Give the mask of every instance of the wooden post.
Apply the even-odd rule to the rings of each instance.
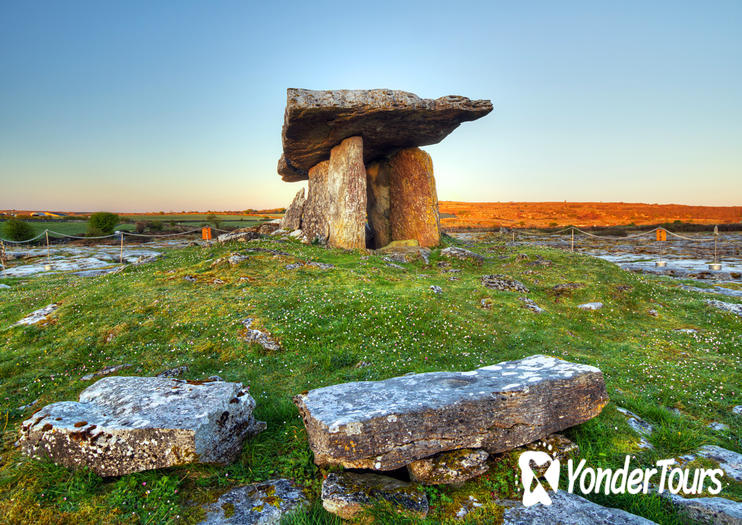
[[[515,232],[516,231],[512,230],[512,241],[514,244],[515,240]]]
[[[5,272],[5,261],[6,257],[4,241],[0,240],[0,264],[2,265],[2,269],[3,275]]]
[[[45,232],[46,241],[47,253],[47,262],[51,261],[50,260],[50,251],[49,242],[48,229],[46,229]]]
[[[574,252],[574,228],[571,228],[571,252]]]
[[[124,232],[122,231],[119,232],[120,236],[120,259],[120,263],[123,263],[123,259],[124,239]]]

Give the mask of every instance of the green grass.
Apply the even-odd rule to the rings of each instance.
[[[346,381],[382,379],[411,372],[465,370],[539,353],[597,366],[604,372],[611,403],[593,420],[565,432],[578,443],[589,466],[621,467],[625,454],[634,454],[634,465],[652,466],[655,460],[691,452],[704,442],[742,451],[740,416],[733,416],[731,408],[742,403],[742,319],[708,308],[702,294],[680,290],[674,280],[635,275],[599,259],[546,248],[519,247],[514,249],[497,242],[479,244],[471,248],[491,257],[483,265],[451,261],[462,273],[443,273],[437,249],[426,267],[422,261],[404,264],[405,271],[388,267],[381,257],[288,242],[264,240],[248,244],[292,253],[291,257],[258,253],[237,267],[210,265],[218,257],[246,247],[242,244],[173,250],[158,261],[99,278],[64,276],[5,280],[13,289],[0,291],[0,393],[2,441],[0,451],[0,514],[10,523],[194,523],[203,517],[198,505],[215,500],[228,487],[278,477],[297,479],[314,501],[310,514],[291,516],[289,523],[340,523],[317,504],[323,471],[314,465],[302,422],[290,397],[305,390]],[[120,363],[133,363],[127,374],[148,376],[184,363],[190,367],[184,378],[199,380],[213,374],[248,385],[257,402],[256,416],[268,422],[268,430],[247,442],[238,461],[228,466],[194,465],[107,479],[23,457],[14,446],[19,424],[37,408],[53,401],[72,400],[91,383],[79,380],[85,373]],[[490,523],[499,512],[492,497],[519,497],[513,469],[506,456],[495,460],[489,474],[458,488],[435,488],[428,523],[445,522],[455,510],[455,503],[474,493],[486,506],[470,516],[470,522]],[[600,503],[617,506],[664,524],[682,523],[682,518],[655,496],[597,497]],[[517,294],[486,289],[480,284],[481,275],[501,272],[524,282],[546,313],[537,315],[524,308]],[[269,352],[238,339],[241,319],[253,316],[282,343],[283,351]],[[656,450],[644,453],[616,404],[636,412],[657,427],[650,439]],[[52,323],[44,327],[10,327],[20,317],[51,302],[61,303]],[[335,263],[333,271],[307,267],[291,271],[283,268],[298,259]],[[587,285],[565,297],[554,297],[549,288],[571,280]],[[551,260],[549,268],[516,260],[518,252]],[[576,304],[598,300],[606,305],[598,312],[576,310]],[[721,495],[742,501],[740,484],[727,485]],[[728,424],[731,431],[721,435],[705,427],[711,420]],[[402,517],[375,510],[378,522],[404,522]],[[16,408],[39,398],[36,407],[21,411]],[[698,334],[678,333],[675,328],[698,328]],[[484,297],[494,301],[491,310],[480,307]],[[430,285],[442,286],[443,295],[432,294]],[[183,279],[187,274],[198,277],[194,284]],[[649,309],[659,310],[659,318],[648,315]]]

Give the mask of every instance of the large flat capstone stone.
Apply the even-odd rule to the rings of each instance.
[[[521,360],[500,363],[468,372],[439,372],[409,375],[380,381],[345,383],[312,390],[294,398],[307,428],[309,442],[318,465],[342,465],[348,468],[369,468],[379,470],[392,470],[443,451],[464,448],[482,448],[491,453],[503,452],[588,420],[598,415],[608,401],[602,372],[595,367],[573,363],[541,355],[535,355]]]
[[[81,393],[78,402],[59,402],[46,406],[22,423],[20,443],[23,452],[29,456],[48,459],[71,468],[88,467],[102,476],[113,476],[195,462],[227,464],[235,460],[246,437],[263,429],[265,424],[254,420],[252,413],[256,403],[242,384],[222,381],[196,382],[161,377],[107,377],[96,382]]]
[[[439,143],[463,122],[475,120],[492,111],[492,103],[488,100],[474,100],[461,96],[448,96],[435,99],[422,99],[413,93],[386,89],[364,90],[333,90],[321,91],[289,88],[282,132],[283,154],[278,165],[278,172],[285,181],[307,180],[309,168],[329,158],[331,149],[348,137],[359,136],[363,138],[363,157],[365,163],[393,153],[399,149]]]

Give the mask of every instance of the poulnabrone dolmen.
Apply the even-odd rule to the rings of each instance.
[[[426,247],[438,245],[440,238],[438,203],[431,157],[418,147],[439,143],[463,122],[475,120],[492,112],[490,100],[473,100],[460,96],[449,96],[436,99],[422,99],[411,93],[394,90],[342,90],[320,91],[289,88],[282,134],[283,154],[278,163],[278,173],[287,182],[309,180],[306,198],[303,189],[297,194],[287,211],[282,224],[283,230],[301,230],[306,239],[345,249],[380,248],[393,241],[414,240]]]

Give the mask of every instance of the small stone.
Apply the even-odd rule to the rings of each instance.
[[[286,479],[275,479],[234,488],[224,494],[213,504],[203,507],[207,513],[206,518],[199,525],[278,525],[286,514],[296,511],[308,503],[301,489],[293,481]]]
[[[407,465],[411,480],[416,482],[430,485],[445,484],[459,484],[483,474],[489,469],[487,462],[489,455],[486,451],[479,449],[461,449],[452,451],[443,452],[431,457],[414,461]]]
[[[736,405],[732,410],[733,413],[737,415],[742,415],[742,405]]]
[[[0,289],[9,289],[12,288],[8,285],[1,283],[0,284]]]
[[[255,321],[254,318],[247,318],[241,322],[243,323],[244,329],[241,335],[243,340],[249,343],[257,343],[267,350],[276,351],[281,349],[280,344],[272,338],[272,336],[268,333],[252,328]]]
[[[182,365],[162,371],[162,372],[158,373],[156,377],[178,377],[186,373],[190,368],[186,365]]]
[[[17,410],[19,411],[23,411],[34,406],[38,403],[39,399],[38,398],[28,404],[20,406]]]
[[[519,300],[521,300],[526,308],[536,313],[541,313],[545,311],[544,309],[537,305],[534,301],[529,298],[525,297],[519,297]]]
[[[191,282],[196,282],[197,280],[198,279],[194,276],[188,275],[184,277],[184,280]]]
[[[720,468],[731,478],[738,482],[742,482],[742,454],[732,451],[723,448],[715,445],[704,445],[698,450],[697,454],[702,457],[709,459],[718,463]]]
[[[288,270],[293,270],[298,269],[304,266],[304,264],[302,263],[293,263],[285,266],[285,269]]]
[[[480,306],[484,309],[491,309],[494,303],[492,299],[488,298],[482,298],[480,302]]]
[[[13,325],[15,326],[22,325],[31,326],[29,325],[46,324],[49,320],[49,316],[58,308],[58,304],[52,303],[27,315]]]
[[[133,366],[134,365],[126,363],[124,364],[104,367],[104,368],[98,371],[85,375],[81,377],[81,381],[89,381],[95,378],[105,376]]]
[[[524,293],[529,293],[528,288],[520,282],[507,276],[499,274],[492,275],[484,275],[481,280],[483,285],[488,288],[504,291],[508,291]]]
[[[269,221],[260,225],[257,232],[261,235],[271,235],[280,228],[280,220],[272,220],[274,221]]]
[[[725,432],[729,430],[729,426],[725,424],[718,422],[713,422],[707,425],[708,428],[718,432]]]
[[[650,309],[647,314],[653,317],[658,317],[659,315],[658,311],[654,309]]]
[[[377,474],[362,474],[344,471],[340,473],[330,473],[323,482],[321,495],[323,507],[329,512],[347,520],[352,519],[361,512],[370,508],[379,501],[384,501],[390,504],[398,511],[411,513],[421,518],[426,516],[429,508],[425,492],[413,484]]]
[[[442,249],[440,253],[443,257],[460,259],[461,260],[471,260],[477,262],[481,262],[485,260],[485,257],[481,255],[466,249],[452,246]]]
[[[603,304],[602,302],[591,302],[587,303],[584,303],[577,306],[577,308],[584,310],[591,311],[602,309],[604,305]]]
[[[192,382],[168,378],[115,376],[101,379],[80,393],[79,402],[59,402],[46,406],[22,423],[19,442],[22,452],[31,457],[46,458],[69,468],[87,467],[101,476],[115,476],[196,462],[226,464],[232,462],[240,453],[244,439],[260,426],[251,415],[256,403],[240,383],[216,382]]]
[[[478,499],[471,495],[469,495],[468,499],[464,501],[459,509],[455,514],[455,517],[460,520],[464,518],[468,514],[474,510],[483,506]]]
[[[303,187],[295,196],[288,208],[286,210],[280,224],[280,228],[289,231],[299,230],[301,227],[301,219],[306,199],[305,196],[305,190]]]
[[[387,265],[386,266],[396,269],[400,270],[404,270],[406,269],[398,264],[389,262],[385,264]]]
[[[430,289],[434,294],[441,294],[443,293],[443,289],[440,286],[432,285],[431,284]]]
[[[304,235],[302,230],[298,229],[293,231],[289,234],[290,239],[291,238],[298,239],[302,239]]]
[[[697,329],[689,328],[683,328],[679,329],[675,329],[674,331],[681,333],[691,334],[695,334],[699,332],[698,331]]]

